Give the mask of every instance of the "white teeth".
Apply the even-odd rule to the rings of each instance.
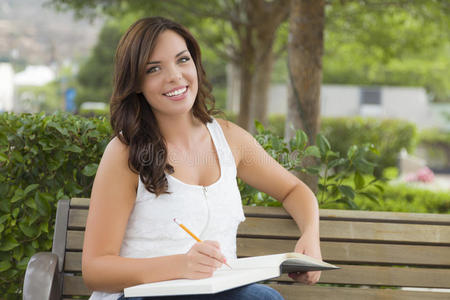
[[[174,91],[173,92],[165,93],[165,95],[171,97],[179,95],[185,92],[188,89],[185,87],[182,88]]]

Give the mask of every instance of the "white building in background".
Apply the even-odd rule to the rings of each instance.
[[[330,85],[324,84],[321,89],[321,116],[328,117],[348,117],[355,116],[372,117],[390,119],[402,119],[415,123],[419,128],[432,127],[449,127],[448,122],[442,112],[446,110],[450,111],[449,105],[444,105],[438,108],[434,105],[430,105],[425,89],[418,87],[394,87],[388,86],[372,87],[368,87],[348,85]],[[268,109],[269,114],[286,114],[287,110],[287,89],[286,85],[280,84],[270,86]],[[238,113],[239,109],[239,85],[233,85],[228,84],[227,106],[227,110]]]
[[[50,67],[43,65],[30,65],[25,68],[25,70],[15,74],[14,79],[14,84],[17,86],[42,86],[52,81],[56,78],[55,73]]]
[[[0,112],[7,111],[13,111],[14,87],[14,71],[10,63],[0,63]]]
[[[12,86],[15,91],[13,98],[13,103],[12,110],[15,112],[29,112],[31,113],[38,112],[40,103],[46,100],[43,95],[36,95],[32,91],[19,92],[20,87],[42,86],[56,79],[56,75],[52,68],[44,65],[29,65],[23,71],[16,73],[13,77]]]

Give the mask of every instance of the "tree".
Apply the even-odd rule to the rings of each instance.
[[[450,101],[450,82],[446,79],[450,77],[450,62],[448,54],[450,50],[450,34],[449,27],[450,5],[442,1],[389,2],[372,0],[360,2],[348,1],[343,5],[329,5],[326,9],[326,40],[325,44],[323,78],[324,83],[335,83],[365,85],[386,85],[423,86],[434,101]]]
[[[231,0],[197,1],[176,0],[166,1],[144,1],[140,0],[130,1],[100,0],[79,1],[73,0],[51,0],[58,9],[74,9],[79,16],[94,16],[97,10],[103,11],[110,15],[119,17],[126,12],[146,12],[150,15],[160,15],[173,18],[198,33],[199,40],[214,49],[218,55],[240,68],[240,110],[238,122],[242,127],[249,129],[253,116],[265,120],[267,101],[267,95],[273,61],[273,45],[278,27],[287,18],[289,9],[289,0]],[[251,112],[253,107],[258,107],[256,115]]]
[[[83,102],[89,101],[104,102],[109,102],[112,91],[112,86],[113,62],[115,50],[122,33],[120,27],[116,24],[112,22],[107,22],[101,30],[97,44],[93,49],[90,56],[86,62],[82,64],[77,77],[78,87],[77,104],[79,105]]]

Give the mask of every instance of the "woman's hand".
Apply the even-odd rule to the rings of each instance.
[[[319,238],[317,234],[312,234],[304,233],[297,243],[295,248],[295,252],[301,253],[312,257],[317,259],[322,260],[322,257],[320,247],[320,242]],[[322,271],[310,271],[308,272],[289,273],[289,277],[296,281],[310,285],[314,284],[318,282]]]
[[[199,279],[211,277],[213,274],[226,260],[225,256],[221,252],[219,243],[215,241],[210,241],[206,240],[208,241],[199,242],[193,245],[189,251],[185,255],[185,264],[183,274],[183,278],[194,279]]]

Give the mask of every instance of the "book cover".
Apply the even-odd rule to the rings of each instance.
[[[211,294],[234,288],[252,283],[277,277],[283,273],[325,270],[340,269],[333,265],[299,253],[283,253],[279,254],[243,258],[227,261],[232,269],[224,266],[216,271],[212,277],[208,278],[195,280],[187,279],[180,279],[143,284],[124,289],[125,297],[154,296],[186,295],[193,294]]]

